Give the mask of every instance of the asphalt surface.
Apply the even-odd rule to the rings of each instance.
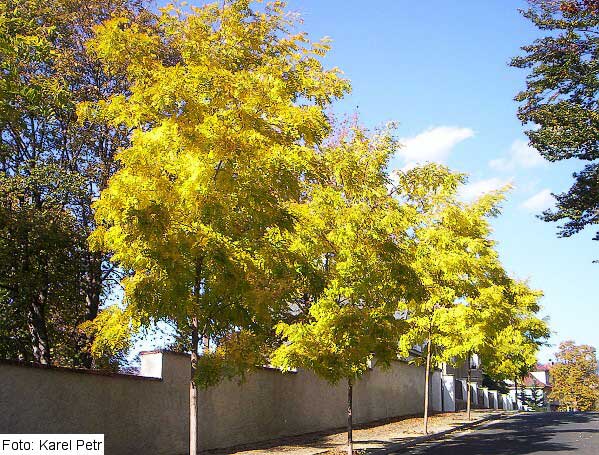
[[[435,455],[521,455],[552,454],[599,455],[599,413],[556,413],[530,413],[517,415],[500,421],[481,428],[477,428],[443,440],[420,444],[400,453]]]

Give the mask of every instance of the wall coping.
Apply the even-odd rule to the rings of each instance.
[[[190,354],[187,353],[168,350],[163,350],[159,349],[157,350],[142,351],[138,354],[141,356],[145,355],[162,354],[181,356],[185,357],[190,358]],[[288,371],[284,373],[280,368],[269,365],[256,365],[255,368],[268,371],[278,372],[284,374],[295,374],[298,372],[295,370]]]
[[[0,365],[6,365],[20,367],[40,369],[59,372],[63,372],[80,374],[98,376],[146,381],[157,381],[161,382],[163,378],[148,377],[127,373],[118,373],[110,371],[79,368],[47,365],[33,362],[27,362],[18,360],[0,359]]]
[[[170,350],[162,349],[156,349],[158,350],[154,350],[140,351],[139,354],[140,356],[144,355],[161,354],[166,354],[179,356],[183,356],[189,358],[190,354]]]
[[[0,358],[0,365],[6,365],[20,367],[33,368],[61,372],[98,376],[136,380],[141,381],[163,381],[163,378],[142,376],[137,374],[125,373],[119,373],[105,370],[90,369],[71,367],[48,365],[32,362],[10,359],[4,359]],[[189,358],[191,354],[162,349],[139,351],[139,356],[157,354],[183,356]],[[269,365],[258,365],[256,369],[274,372],[284,374],[298,374],[299,370],[294,370],[283,372],[280,368]],[[399,358],[391,361],[408,364],[410,363],[407,360]]]

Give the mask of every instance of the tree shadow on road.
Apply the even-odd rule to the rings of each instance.
[[[469,455],[522,455],[541,452],[570,452],[578,449],[570,444],[571,440],[566,437],[564,441],[560,441],[560,434],[573,433],[581,435],[599,433],[599,413],[539,413],[515,416],[491,425],[486,428],[477,429],[470,433],[454,438],[448,437],[435,441],[422,442],[411,447],[402,449],[393,447],[394,443],[388,443],[384,449],[366,450],[362,453],[370,455],[386,453],[414,453],[432,455],[450,455],[454,454]],[[576,423],[574,428],[569,426]]]

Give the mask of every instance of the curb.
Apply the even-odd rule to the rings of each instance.
[[[484,424],[489,424],[520,414],[519,412],[515,413],[503,413],[496,415],[488,416],[479,420],[459,425],[453,428],[436,433],[417,437],[405,442],[398,443],[386,448],[370,452],[373,455],[391,455],[402,451],[420,443],[440,439],[450,434],[457,433]]]

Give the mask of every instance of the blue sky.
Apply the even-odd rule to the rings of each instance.
[[[510,183],[515,186],[504,205],[503,214],[493,222],[498,247],[505,266],[516,277],[529,280],[532,286],[544,291],[542,316],[549,316],[553,335],[550,341],[554,346],[543,348],[540,357],[543,362],[551,359],[558,343],[567,338],[599,347],[599,331],[596,327],[596,306],[599,293],[599,265],[591,262],[599,256],[598,243],[591,241],[592,231],[565,239],[557,238],[555,225],[540,221],[534,216],[551,205],[550,193],[568,190],[571,182],[571,173],[581,167],[579,163],[547,163],[529,147],[521,125],[516,116],[517,105],[512,99],[524,85],[525,71],[508,67],[509,60],[520,52],[520,46],[530,43],[539,33],[517,10],[526,6],[524,0],[461,0],[457,2],[442,1],[382,0],[369,3],[356,0],[288,0],[288,10],[300,13],[304,22],[301,28],[314,40],[327,36],[332,38],[332,50],[325,59],[326,67],[338,66],[352,82],[353,92],[335,105],[335,112],[342,115],[358,112],[362,122],[371,128],[393,121],[399,122],[398,134],[405,146],[392,163],[392,168],[400,168],[417,161],[439,161],[470,175],[469,185],[464,192],[464,197],[474,197],[482,192]]]
[[[493,222],[498,247],[504,264],[516,277],[530,280],[531,285],[544,291],[542,316],[550,316],[553,345],[567,339],[599,346],[596,313],[599,265],[591,263],[599,254],[591,232],[565,239],[557,238],[555,225],[540,221],[535,216],[551,204],[550,192],[560,192],[569,188],[573,172],[581,165],[577,163],[547,163],[529,147],[521,125],[516,116],[517,105],[512,98],[524,85],[525,72],[507,66],[511,57],[518,54],[520,46],[531,42],[540,33],[517,12],[526,4],[518,0],[486,1],[475,0],[414,2],[409,0],[382,0],[369,4],[355,0],[289,0],[289,9],[300,13],[304,20],[303,29],[314,39],[329,35],[334,48],[326,58],[327,66],[338,66],[352,82],[353,92],[335,106],[338,113],[358,112],[363,123],[372,128],[392,120],[399,122],[398,134],[405,146],[392,163],[393,168],[401,168],[412,162],[431,160],[444,162],[452,168],[470,174],[470,180],[464,196],[469,197],[510,182],[514,185],[500,217]],[[542,349],[540,357],[544,362],[552,357],[556,346]]]

